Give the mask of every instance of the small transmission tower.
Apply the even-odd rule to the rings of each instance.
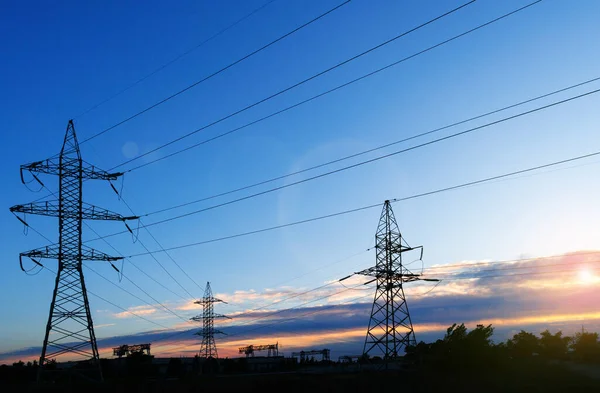
[[[97,367],[99,380],[102,380],[98,351],[82,268],[82,261],[115,261],[122,258],[112,257],[83,245],[82,244],[82,223],[83,219],[123,221],[137,217],[126,217],[82,202],[82,185],[84,180],[115,180],[123,173],[108,173],[91,166],[82,160],[73,122],[69,120],[62,148],[59,156],[21,166],[21,179],[24,183],[23,172],[28,171],[43,186],[36,174],[48,174],[57,175],[59,179],[58,201],[38,201],[22,205],[17,205],[10,208],[13,213],[33,214],[58,217],[59,223],[59,243],[19,254],[21,259],[28,256],[35,264],[42,266],[38,259],[46,258],[58,260],[58,268],[39,365],[38,380],[46,363],[55,361],[58,356],[67,354],[80,356],[92,362]]]
[[[202,322],[203,325],[202,330],[194,334],[201,336],[202,338],[199,354],[199,357],[206,358],[218,358],[218,354],[214,337],[215,334],[226,334],[222,332],[214,329],[214,318],[230,318],[224,315],[214,313],[214,303],[220,302],[227,303],[214,297],[213,298],[210,282],[207,283],[203,298],[202,298],[194,303],[197,304],[202,305],[203,309],[202,317],[199,315],[190,319],[197,322]]]
[[[402,263],[402,254],[414,250],[420,250],[422,260],[423,246],[411,247],[403,240],[391,207],[390,201],[386,200],[384,204],[376,234],[376,266],[356,273],[357,274],[375,277],[371,282],[377,281],[377,285],[368,329],[362,355],[373,354],[381,355],[386,360],[393,359],[401,355],[403,350],[409,345],[416,345],[416,340],[403,288],[404,283],[421,280],[426,281],[439,281],[435,279],[424,279],[408,270]]]

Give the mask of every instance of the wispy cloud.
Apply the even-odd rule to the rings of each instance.
[[[130,307],[125,311],[113,314],[114,317],[119,319],[128,318],[136,318],[136,315],[145,316],[153,314],[157,312],[157,308],[152,306],[143,305],[139,306]]]
[[[406,287],[405,291],[417,337],[423,339],[439,337],[454,322],[464,322],[470,326],[480,323],[491,323],[497,327],[498,339],[503,340],[516,329],[529,327],[538,332],[548,327],[568,329],[582,326],[600,326],[600,312],[596,311],[600,298],[600,252],[583,252],[560,256],[499,263],[491,261],[468,261],[426,269],[425,274],[444,280],[432,291],[433,283],[412,283]],[[242,311],[229,314],[235,318],[228,321],[218,321],[219,326],[228,336],[219,337],[217,343],[221,356],[237,356],[237,347],[249,344],[279,342],[287,350],[326,346],[341,349],[360,350],[368,322],[373,293],[372,289],[361,291],[364,278],[353,278],[343,282],[350,290],[335,282],[313,291],[302,288],[285,287],[258,291],[252,290],[218,294],[220,298],[241,307]],[[178,321],[171,324],[172,329],[150,331],[132,335],[99,339],[99,345],[110,355],[112,346],[128,343],[153,342],[153,354],[161,356],[192,355],[199,349],[199,337],[192,335],[200,328]],[[158,306],[135,306],[127,310],[153,319],[160,318],[167,313]],[[39,355],[39,348],[29,348],[1,355],[1,359]],[[196,305],[191,302],[168,304],[183,313],[196,311]],[[134,317],[129,312],[113,314],[116,319]]]
[[[114,326],[117,324],[113,323],[108,323],[106,324],[102,324],[94,325],[94,328],[97,329],[107,327]]]

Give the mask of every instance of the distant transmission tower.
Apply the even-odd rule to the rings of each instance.
[[[214,329],[214,318],[230,318],[220,314],[214,314],[214,303],[220,302],[227,303],[223,301],[213,297],[210,282],[207,283],[203,298],[202,298],[194,303],[197,304],[202,305],[203,309],[202,317],[199,315],[190,319],[197,322],[202,322],[203,325],[202,330],[194,334],[201,336],[202,338],[199,354],[199,357],[206,358],[218,358],[218,354],[214,337],[215,334],[224,334],[223,332]]]
[[[403,288],[404,283],[421,280],[428,281],[439,281],[435,279],[424,279],[408,270],[402,263],[402,253],[414,250],[420,250],[422,259],[423,246],[411,247],[406,244],[401,235],[389,201],[386,199],[376,233],[376,266],[356,273],[363,275],[374,277],[377,284],[370,320],[363,351],[363,355],[379,355],[386,359],[393,359],[402,355],[402,350],[409,345],[416,345],[416,340]]]
[[[82,261],[114,261],[119,259],[82,245],[82,219],[124,221],[136,217],[126,217],[82,202],[82,185],[84,180],[116,180],[122,173],[107,173],[84,162],[81,157],[72,119],[68,124],[60,156],[20,166],[23,183],[23,171],[28,171],[43,186],[35,173],[59,175],[58,201],[38,201],[9,208],[14,213],[27,213],[48,216],[59,217],[59,243],[19,254],[20,258],[29,256],[35,264],[40,265],[39,258],[58,259],[58,270],[39,365],[38,380],[45,364],[64,354],[78,355],[89,360],[97,367],[99,380],[102,380],[98,351],[82,268]]]

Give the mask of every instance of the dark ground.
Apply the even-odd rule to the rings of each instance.
[[[593,379],[593,373],[583,372],[565,363],[553,364],[546,361],[530,359],[526,361],[517,361],[500,366],[479,368],[477,371],[466,369],[425,368],[387,372],[368,370],[353,372],[349,368],[343,369],[339,366],[316,367],[283,373],[259,374],[240,374],[175,378],[148,379],[143,377],[114,379],[101,384],[74,384],[59,386],[46,385],[38,386],[30,382],[10,381],[0,381],[0,391],[5,392],[118,392],[128,393],[143,392],[231,392],[254,391],[269,392],[274,391],[365,392],[381,390],[411,392],[525,392],[529,393],[542,392],[600,392],[600,379]]]

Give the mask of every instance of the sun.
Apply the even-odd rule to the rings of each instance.
[[[589,270],[587,269],[583,269],[578,271],[578,280],[583,284],[591,284],[598,281],[598,278]]]

